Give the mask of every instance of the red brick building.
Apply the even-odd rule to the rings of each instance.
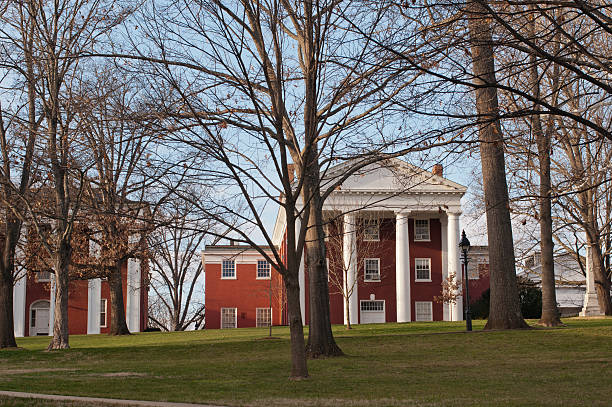
[[[455,304],[440,303],[443,281],[450,279],[462,280],[462,267],[458,245],[460,236],[459,217],[461,210],[460,200],[467,188],[442,177],[442,166],[435,166],[433,174],[396,159],[368,167],[348,179],[326,200],[324,207],[329,273],[331,322],[338,325],[350,319],[351,324],[366,323],[454,320],[463,320],[463,304],[461,294]],[[206,328],[222,328],[264,326],[269,323],[285,324],[282,287],[278,273],[272,273],[272,280],[261,280],[259,270],[269,266],[256,250],[232,245],[207,247],[203,254],[205,277]],[[299,273],[302,319],[308,324],[308,265],[302,260]],[[470,272],[470,297],[473,302],[488,286],[488,273]],[[282,210],[278,213],[273,233],[273,243],[282,250],[286,234],[285,215]],[[343,164],[328,171],[330,179],[344,173]],[[470,262],[478,271],[488,259],[484,253],[476,263]],[[263,318],[269,305],[272,297],[271,318]]]
[[[15,334],[18,337],[29,336],[52,335],[52,330],[55,298],[54,293],[54,275],[46,272],[24,273],[15,285],[13,306]],[[111,315],[110,296],[108,282],[99,279],[77,280],[69,282],[68,320],[69,324],[69,334],[91,334],[108,333]],[[145,284],[147,280],[146,268],[142,267],[140,259],[129,259],[123,270],[123,284],[124,304],[126,311],[126,318],[130,332],[140,332],[147,328],[148,293]]]

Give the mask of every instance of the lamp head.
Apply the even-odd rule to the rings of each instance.
[[[462,251],[466,252],[469,251],[470,247],[470,243],[466,236],[464,229],[462,232],[461,239],[459,243],[459,247]]]

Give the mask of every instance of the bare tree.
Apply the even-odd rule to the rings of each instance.
[[[200,325],[204,317],[204,300],[201,277],[203,273],[202,261],[200,257],[201,247],[207,235],[207,231],[214,226],[210,223],[206,225],[189,220],[189,211],[173,206],[172,211],[163,214],[168,220],[148,237],[148,242],[151,252],[151,286],[157,298],[158,317],[150,314],[149,319],[161,328],[168,331],[182,331],[193,325]]]

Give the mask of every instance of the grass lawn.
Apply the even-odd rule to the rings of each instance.
[[[510,331],[481,332],[484,321],[475,321],[475,332],[466,334],[462,323],[427,323],[360,325],[349,331],[340,326],[334,327],[337,342],[348,356],[309,361],[310,380],[288,381],[290,367],[288,328],[274,328],[274,335],[280,339],[263,340],[267,329],[218,330],[177,333],[143,333],[127,337],[89,336],[72,336],[70,351],[45,352],[49,337],[21,338],[17,343],[25,349],[0,351],[0,390],[7,390],[66,395],[255,406],[297,405],[310,406],[566,406],[612,406],[612,318],[602,319],[567,319],[565,328]],[[0,406],[19,406],[28,404],[0,397]],[[36,402],[36,405],[57,406],[52,403]]]

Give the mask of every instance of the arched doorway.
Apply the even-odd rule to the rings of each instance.
[[[30,336],[45,336],[49,335],[49,328],[50,304],[48,300],[40,300],[33,303],[30,307],[30,328],[29,332]]]

